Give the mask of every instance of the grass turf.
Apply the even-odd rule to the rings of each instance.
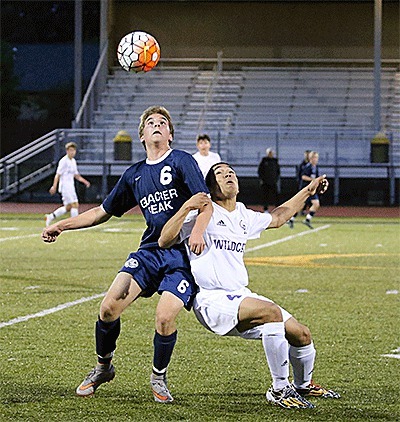
[[[400,224],[396,219],[315,219],[315,227],[329,226],[317,232],[297,223],[292,231],[288,227],[267,231],[258,239],[248,243],[246,257],[252,290],[273,299],[311,329],[317,350],[317,358],[314,376],[316,381],[341,393],[340,400],[313,400],[317,406],[312,410],[289,411],[271,406],[265,402],[265,393],[271,382],[261,343],[234,338],[222,338],[208,332],[198,324],[192,313],[181,311],[178,322],[178,340],[169,371],[170,388],[175,400],[170,406],[154,403],[149,388],[155,311],[157,295],[149,299],[140,299],[126,310],[122,317],[122,329],[114,361],[117,373],[114,381],[100,387],[93,399],[76,398],[74,390],[95,363],[94,342],[94,326],[101,297],[48,314],[5,326],[1,324],[22,316],[30,315],[106,291],[129,252],[137,248],[144,226],[141,216],[128,216],[88,230],[64,233],[54,245],[44,244],[40,239],[42,215],[4,215],[0,218],[0,358],[2,365],[0,380],[0,420],[57,421],[256,421],[260,420],[281,421],[392,421],[400,419],[400,360],[380,356],[400,347],[399,324],[400,316],[399,295],[394,292],[400,290]]]

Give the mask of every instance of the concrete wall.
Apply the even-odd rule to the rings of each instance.
[[[276,2],[219,2],[183,1],[179,2],[129,1],[114,0],[110,2],[109,27],[111,57],[115,56],[114,52],[121,37],[132,30],[144,30],[154,35],[160,43],[162,57],[168,58],[185,57],[216,57],[217,51],[222,50],[224,57],[237,58],[324,58],[373,59],[374,25],[374,2],[337,1],[303,2],[296,1]],[[382,20],[382,59],[399,59],[399,1],[383,1]]]

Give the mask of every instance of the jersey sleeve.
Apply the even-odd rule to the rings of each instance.
[[[132,187],[132,183],[129,183],[129,178],[126,171],[121,177],[110,193],[103,202],[102,205],[104,211],[111,215],[115,216],[120,217],[126,212],[138,204],[133,191]]]
[[[185,220],[181,229],[178,240],[178,243],[180,243],[186,239],[190,237],[191,232],[193,228],[198,214],[198,210],[193,210],[191,211],[190,211]]]
[[[63,156],[63,158],[59,160],[56,172],[56,174],[62,175],[65,171],[66,167],[66,161]]]
[[[248,209],[246,209],[248,217],[248,221],[249,225],[248,230],[248,239],[255,239],[259,238],[261,233],[268,228],[272,220],[271,214],[258,212]]]
[[[192,155],[184,153],[180,158],[179,165],[180,171],[182,175],[183,179],[185,183],[188,187],[192,195],[201,192],[210,193],[205,183],[204,177],[201,172],[199,166],[197,162]]]
[[[74,158],[73,163],[73,171],[74,175],[78,175],[79,174],[76,160]]]
[[[301,176],[305,175],[311,177],[312,171],[312,167],[310,163],[307,163],[302,170]]]

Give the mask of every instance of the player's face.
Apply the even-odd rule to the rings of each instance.
[[[146,119],[144,124],[143,135],[140,141],[149,142],[168,142],[173,140],[171,135],[168,121],[166,117],[160,114],[152,114]]]
[[[236,174],[232,168],[225,164],[222,164],[214,168],[214,173],[216,178],[217,186],[213,193],[216,197],[216,199],[230,199],[236,197],[239,191],[238,180]]]
[[[203,155],[208,155],[211,145],[209,141],[206,139],[199,139],[199,141],[197,143],[197,147],[200,153],[205,154]]]
[[[317,155],[313,155],[310,159],[311,164],[314,166],[318,164],[318,162],[319,156]]]
[[[76,149],[72,147],[68,148],[66,152],[67,152],[67,154],[70,159],[74,158],[76,154]]]

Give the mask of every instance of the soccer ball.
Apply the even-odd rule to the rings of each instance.
[[[156,66],[160,58],[160,48],[156,39],[151,35],[145,32],[139,31],[134,31],[124,36],[118,44],[117,53],[117,57],[120,64],[125,71],[138,73],[143,72],[148,72]]]

